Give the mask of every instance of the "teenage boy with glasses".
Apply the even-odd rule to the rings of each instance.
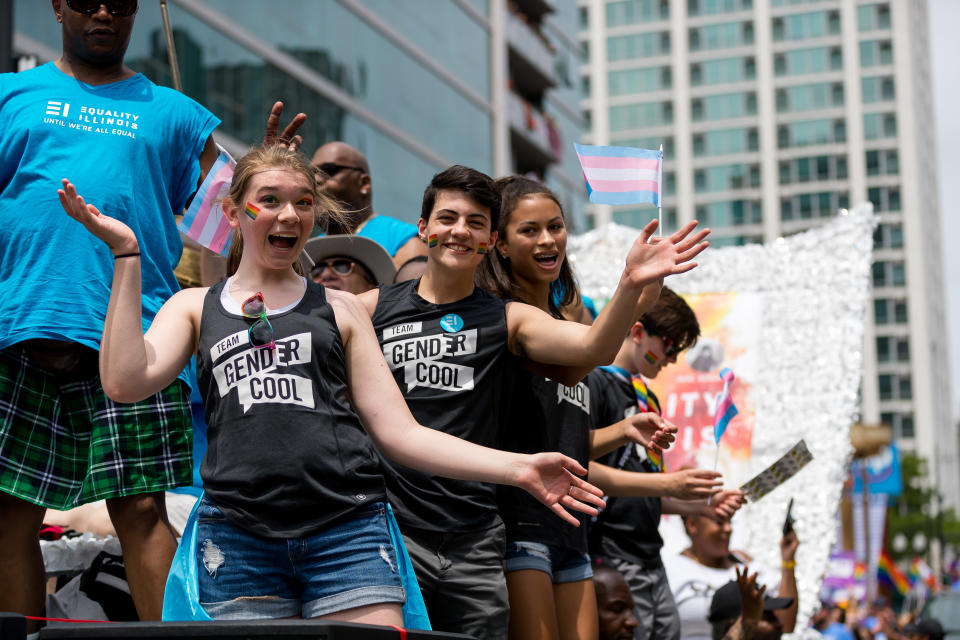
[[[56,61],[22,73],[0,75],[0,211],[4,212],[4,231],[0,236],[0,275],[12,313],[0,315],[0,523],[0,609],[41,617],[45,598],[43,563],[36,534],[47,507],[63,510],[105,498],[122,546],[132,595],[141,619],[159,619],[165,580],[176,545],[162,500],[166,489],[191,484],[191,423],[186,374],[156,396],[132,405],[114,405],[103,392],[98,373],[98,354],[114,265],[111,254],[77,224],[65,223],[56,193],[62,177],[69,174],[93,204],[122,214],[137,234],[143,262],[144,322],[147,327],[162,303],[179,289],[173,273],[183,248],[174,219],[218,156],[211,134],[220,121],[194,100],[155,84],[123,64],[138,5],[137,0],[51,0],[54,15],[61,26],[63,53]],[[283,133],[289,141],[305,115]],[[274,138],[279,117],[279,103],[271,117]]]
[[[318,183],[324,192],[339,200],[348,211],[349,223],[345,226],[334,226],[326,231],[331,234],[355,234],[372,239],[382,245],[393,258],[395,266],[399,270],[412,260],[416,263],[418,257],[426,255],[426,247],[418,240],[416,226],[395,218],[375,213],[372,206],[372,181],[366,156],[357,149],[343,142],[335,141],[323,145],[315,152],[312,161]],[[404,272],[406,278],[416,278],[423,272],[422,268],[411,271],[409,266]]]
[[[740,492],[720,491],[720,473],[693,469],[663,473],[662,452],[648,452],[640,444],[629,443],[590,463],[589,480],[610,495],[605,508],[591,526],[589,537],[591,554],[617,569],[628,582],[633,596],[635,616],[638,622],[633,634],[636,639],[676,639],[680,637],[680,621],[660,556],[663,542],[657,530],[661,513],[692,514],[729,519],[740,505]],[[694,344],[701,331],[694,312],[679,295],[664,286],[656,301],[630,329],[612,363],[590,373],[586,379],[590,392],[590,419],[594,430],[610,426],[628,428],[632,419],[644,412],[661,413],[657,397],[647,386],[647,381],[655,378],[664,367],[676,362],[677,355]],[[712,496],[710,505],[704,500]]]
[[[418,231],[429,252],[422,279],[373,290],[360,296],[371,317],[386,360],[414,416],[421,422],[476,443],[496,447],[518,357],[561,367],[592,367],[612,359],[631,320],[643,287],[665,276],[694,268],[691,261],[707,244],[701,242],[708,232],[693,233],[693,223],[671,237],[647,242],[656,225],[651,223],[630,251],[618,290],[592,326],[558,320],[531,305],[503,301],[474,285],[475,272],[485,254],[496,244],[500,197],[491,177],[467,167],[454,166],[436,175],[425,191]],[[384,460],[387,489],[411,555],[434,629],[466,633],[482,640],[507,638],[508,604],[503,568],[505,538],[492,486],[476,482],[448,481]],[[577,521],[567,513],[561,515],[569,522]]]

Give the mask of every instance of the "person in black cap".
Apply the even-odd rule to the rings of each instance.
[[[904,635],[912,640],[943,640],[945,636],[945,632],[941,624],[937,619],[929,617],[920,617],[913,622],[905,626],[903,631]]]
[[[709,609],[708,620],[711,624],[713,640],[777,640],[783,636],[783,626],[772,612],[790,607],[793,603],[793,598],[776,598],[764,596],[765,586],[757,585],[757,573],[749,574],[748,567],[741,573],[737,567],[736,572],[737,580],[726,583],[715,592]]]

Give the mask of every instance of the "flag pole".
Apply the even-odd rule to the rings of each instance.
[[[719,454],[719,442],[716,443],[715,458],[713,468],[714,472],[717,470]],[[712,495],[708,496],[707,505],[710,506],[712,501]]]
[[[662,206],[662,198],[663,194],[662,183],[663,149],[663,144],[661,143],[659,148],[660,154],[658,165],[658,196],[657,194],[658,202],[658,235],[662,237],[663,233]]]
[[[167,48],[168,57],[173,86],[178,92],[183,92],[173,35],[168,13],[167,0],[160,0],[161,13]]]

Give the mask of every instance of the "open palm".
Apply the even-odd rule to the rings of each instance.
[[[628,253],[624,275],[635,284],[643,286],[668,276],[683,273],[694,268],[697,264],[691,261],[710,244],[704,240],[710,232],[708,228],[694,232],[698,222],[692,221],[668,237],[651,238],[658,225],[657,220],[653,220],[646,225]]]
[[[592,515],[597,515],[597,506],[603,506],[602,491],[571,472],[585,474],[586,470],[573,459],[558,453],[540,453],[529,456],[529,464],[520,470],[517,485],[528,492],[544,504],[560,517],[576,527],[579,523],[564,507]]]

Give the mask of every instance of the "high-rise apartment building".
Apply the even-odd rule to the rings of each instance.
[[[870,199],[879,215],[872,278],[872,299],[866,324],[861,410],[864,423],[889,423],[900,446],[928,458],[934,479],[947,505],[960,508],[960,475],[956,429],[951,416],[927,7],[921,0],[579,0],[581,39],[589,54],[582,70],[582,106],[590,124],[590,143],[665,148],[664,221],[668,229],[695,218],[713,229],[713,246],[765,242],[818,225],[849,205]],[[592,214],[596,222],[642,223],[649,217],[649,209],[597,207]]]
[[[185,92],[223,119],[214,137],[236,154],[261,138],[265,117],[274,100],[283,99],[291,110],[307,112],[303,149],[310,154],[321,143],[339,138],[363,150],[371,163],[376,211],[411,221],[419,216],[422,192],[432,175],[454,163],[465,164],[492,174],[527,173],[543,178],[558,194],[574,227],[583,229],[585,197],[580,170],[572,146],[584,130],[577,85],[580,60],[576,5],[550,0],[204,0],[168,0]],[[61,34],[49,2],[14,0],[13,54],[42,63],[60,56]],[[161,84],[171,84],[158,2],[141,2],[127,56],[127,64]]]

